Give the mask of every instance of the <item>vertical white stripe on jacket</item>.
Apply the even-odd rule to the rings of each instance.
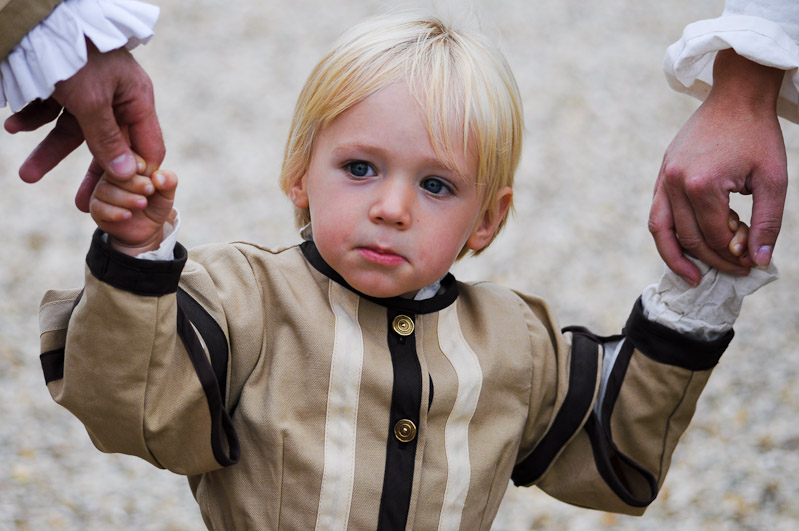
[[[458,383],[456,399],[445,429],[445,446],[448,470],[447,481],[439,524],[439,530],[459,529],[469,487],[471,472],[469,450],[469,427],[477,405],[482,385],[482,371],[477,356],[471,349],[463,336],[456,310],[457,304],[453,304],[440,312],[438,328],[438,334],[441,350],[451,363],[456,374]]]
[[[358,320],[358,295],[331,281],[329,293],[330,303],[335,316],[335,332],[330,374],[324,446],[324,467],[316,525],[316,530],[335,530],[347,528],[352,498],[355,473],[355,459],[359,394],[364,352],[362,332]]]

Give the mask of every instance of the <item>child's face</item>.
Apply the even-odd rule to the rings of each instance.
[[[476,163],[473,156],[463,150],[455,150],[455,163],[460,171],[456,174],[438,158],[430,141],[424,113],[404,83],[395,83],[380,90],[341,114],[316,136],[307,172],[289,193],[298,208],[310,208],[314,241],[321,255],[352,287],[365,294],[378,297],[413,296],[417,290],[438,280],[450,269],[464,245],[476,251],[489,243],[501,218],[496,210],[509,203],[510,189],[504,190],[498,195],[508,200],[495,201],[485,214],[481,214],[482,196],[475,181]]]

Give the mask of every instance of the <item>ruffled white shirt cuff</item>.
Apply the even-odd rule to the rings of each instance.
[[[779,115],[794,122],[799,122],[799,46],[795,36],[790,33],[799,22],[793,19],[782,24],[755,16],[725,12],[720,18],[698,21],[686,26],[680,40],[672,44],[667,50],[664,60],[664,72],[671,87],[675,90],[703,99],[707,96],[712,85],[713,65],[717,51],[732,48],[738,54],[755,62],[787,71],[783,83],[777,105]]]
[[[132,0],[65,0],[45,19],[29,32],[0,64],[0,108],[8,103],[14,113],[26,104],[38,98],[45,99],[51,95],[57,82],[71,77],[87,63],[85,38],[89,38],[99,51],[106,52],[123,47],[130,49],[147,42],[153,35],[153,30],[159,14],[159,7]]]
[[[658,285],[649,285],[642,294],[642,301],[645,317],[684,334],[708,341],[716,340],[731,329],[739,314],[744,297],[778,278],[778,272],[773,262],[765,269],[753,268],[747,277],[739,277],[720,272],[695,259],[690,259],[700,270],[702,277],[698,287],[692,287],[670,270],[666,270]]]

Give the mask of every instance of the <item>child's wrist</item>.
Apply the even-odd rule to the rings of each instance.
[[[157,250],[160,246],[163,240],[163,229],[156,232],[151,238],[144,242],[131,243],[127,242],[123,242],[108,234],[108,244],[115,250],[121,252],[130,256],[135,257],[146,252]]]

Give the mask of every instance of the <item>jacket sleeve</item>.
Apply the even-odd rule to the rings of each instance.
[[[230,334],[225,316],[226,309],[217,290],[225,290],[225,281],[215,280],[204,266],[189,260],[184,247],[177,245],[174,261],[143,261],[118,253],[105,244],[97,232],[87,257],[85,288],[79,292],[48,292],[40,309],[42,364],[48,388],[54,400],[72,412],[85,426],[94,444],[102,451],[131,454],[178,473],[192,475],[236,463],[239,456],[238,440],[226,405],[231,395],[227,388],[230,359]],[[235,281],[247,284],[252,275],[244,255],[231,246],[223,246],[217,257],[224,270],[234,270]],[[240,308],[252,307],[253,324],[261,318],[258,308],[263,307],[254,300],[236,300],[236,297],[258,297],[258,291],[249,286],[226,299]],[[260,331],[245,318],[244,328],[257,339]]]
[[[0,59],[4,59],[15,45],[20,42],[25,35],[51,13],[63,0],[0,0]]]
[[[575,505],[608,511],[640,515],[655,498],[668,470],[675,447],[693,416],[698,398],[715,366],[732,338],[732,330],[714,341],[695,340],[647,319],[639,298],[621,335],[602,339],[580,328],[565,329],[566,342],[571,345],[569,354],[559,370],[557,398],[549,426],[534,448],[517,463],[512,478],[516,485],[527,486],[535,484],[554,497]]]

